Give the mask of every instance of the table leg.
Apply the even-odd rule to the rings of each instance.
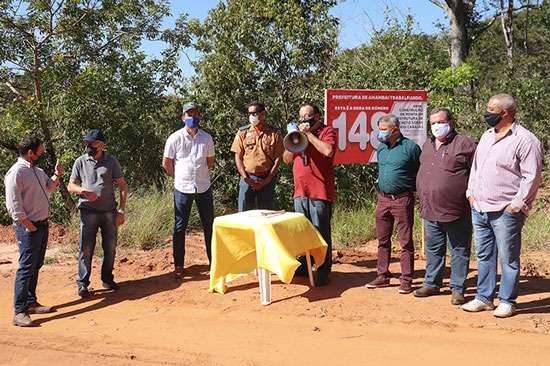
[[[258,268],[259,276],[258,275],[260,291],[261,299],[261,305],[267,305],[271,304],[271,273],[265,269],[261,268]]]
[[[312,269],[310,254],[310,250],[306,251],[306,260],[308,271],[309,278],[311,287],[314,287],[314,283]]]

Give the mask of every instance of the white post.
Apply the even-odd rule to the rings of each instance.
[[[261,305],[267,305],[271,304],[271,273],[265,269],[261,268],[257,268],[259,269],[259,282],[261,301]]]

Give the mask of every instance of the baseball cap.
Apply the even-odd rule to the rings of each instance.
[[[183,107],[183,113],[185,113],[189,110],[194,109],[198,111],[199,109],[199,105],[195,102],[187,102],[189,103],[185,103]]]
[[[105,138],[103,132],[99,130],[93,129],[89,131],[83,141],[92,143],[98,141],[105,142]]]

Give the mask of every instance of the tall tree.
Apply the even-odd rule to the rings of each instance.
[[[303,101],[310,100],[321,103],[324,96],[323,91],[337,46],[338,20],[328,12],[337,2],[332,0],[228,0],[217,5],[203,22],[193,19],[181,25],[193,36],[192,46],[202,56],[194,64],[196,74],[191,79],[191,89],[194,96],[206,108],[204,127],[210,127],[217,145],[219,163],[234,171],[233,160],[229,151],[232,138],[238,127],[248,122],[245,118],[246,104],[257,98],[266,104],[268,123],[286,129],[286,123],[296,118],[298,107]],[[232,187],[232,175],[225,172],[221,178],[226,188]],[[235,194],[228,193],[224,198],[236,202]]]
[[[59,86],[63,84],[63,79],[70,81],[74,75],[78,75],[82,66],[100,57],[104,63],[108,58],[115,58],[120,54],[131,54],[139,47],[141,38],[158,36],[161,18],[168,14],[169,9],[166,0],[29,0],[4,0],[0,6],[0,72],[2,83],[8,88],[16,102],[11,108],[26,109],[26,118],[21,118],[20,131],[37,133],[43,137],[50,164],[54,164],[59,155],[55,142],[61,136],[55,136],[51,129],[58,123],[51,112],[56,106],[55,90],[48,89],[53,85]],[[60,191],[68,206],[74,211],[75,205],[63,184]],[[0,145],[6,147],[13,146],[13,141],[6,141],[10,134],[1,133]],[[63,127],[56,130],[62,135]],[[3,133],[7,127],[3,126]]]

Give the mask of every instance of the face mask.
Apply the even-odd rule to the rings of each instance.
[[[259,116],[255,115],[249,115],[249,122],[253,125],[255,126],[259,124],[260,121]]]
[[[486,111],[484,115],[484,117],[489,126],[493,127],[497,125],[502,119],[502,115],[499,113],[492,113],[488,111]]]
[[[448,135],[451,129],[449,123],[437,123],[431,125],[431,131],[435,138],[439,139],[444,137]]]
[[[88,145],[87,147],[86,145],[86,153],[91,157],[92,157],[96,156],[98,152],[98,148]]]
[[[315,123],[315,119],[313,116],[312,118],[305,120],[301,121],[301,123],[308,123],[310,127],[313,127]]]
[[[184,120],[185,124],[188,128],[197,128],[200,122],[200,119],[196,117],[189,117]]]
[[[385,131],[380,131],[377,137],[380,142],[388,144],[390,141],[391,133],[389,133]]]

